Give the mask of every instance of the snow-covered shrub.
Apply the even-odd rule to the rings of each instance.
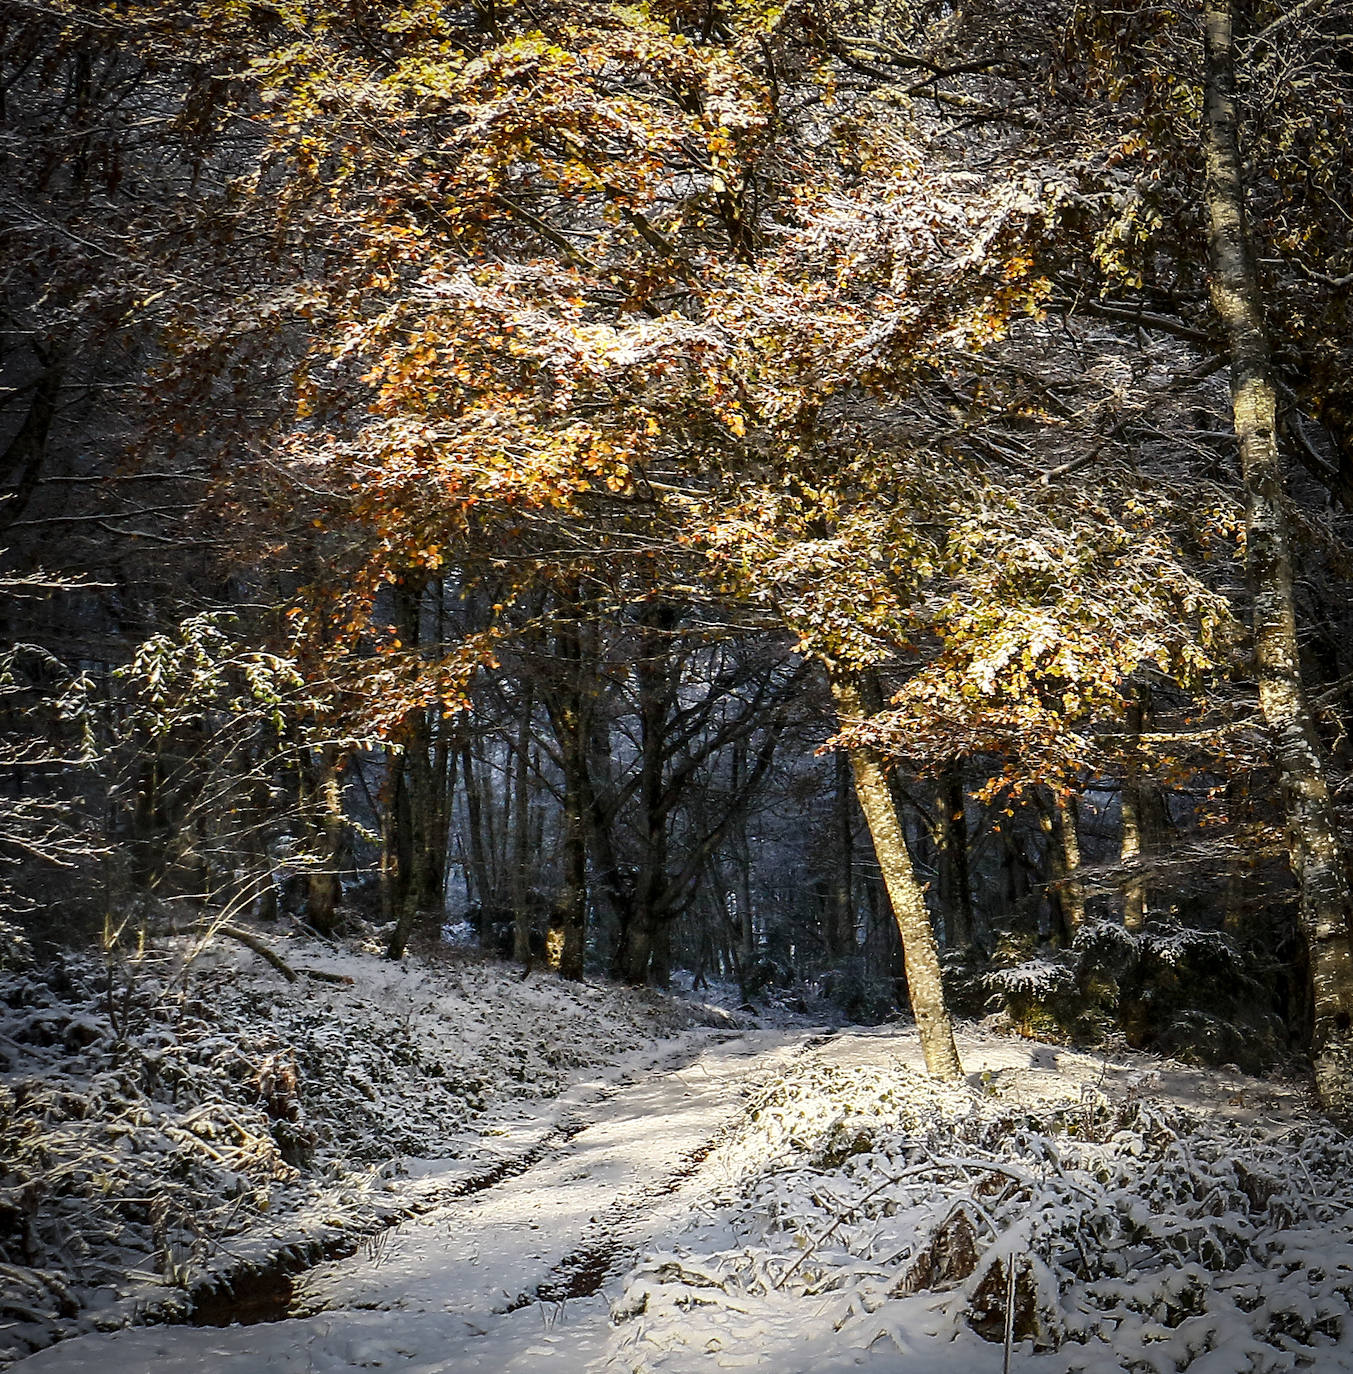
[[[1067,952],[1040,950],[1031,956],[996,966],[985,974],[982,980],[984,987],[999,997],[1003,1009],[1015,1027],[1023,1034],[1051,1039],[1063,1039],[1083,1029],[1079,994],[1078,961]]]
[[[981,1341],[1002,1341],[1013,1276],[1013,1337],[1025,1347],[1020,1369],[1151,1374],[1353,1370],[1353,1141],[1327,1126],[1306,1123],[1279,1130],[1198,1115],[1131,1095],[1114,1102],[1093,1087],[1065,1100],[1031,1104],[932,1081],[910,1070],[813,1068],[757,1104],[740,1139],[727,1149],[729,1168],[742,1164],[751,1177],[710,1235],[732,1235],[736,1244],[707,1249],[694,1227],[687,1247],[647,1258],[635,1269],[612,1313],[631,1369],[682,1370],[755,1330],[759,1354],[804,1369],[885,1340],[898,1347],[885,1366],[902,1374],[945,1368],[1000,1368],[981,1354]]]
[[[1093,1041],[1103,1031],[1083,986],[1084,960],[1079,949],[1058,949],[1038,944],[1033,934],[1005,932],[986,968],[968,967],[962,977],[981,992],[983,1008],[997,1007],[1010,1027],[1022,1035],[1054,1041]]]
[[[1263,1072],[1291,1050],[1292,1027],[1275,1010],[1271,960],[1264,950],[1244,946],[1224,931],[1201,929],[1174,919],[1153,921],[1136,938],[1137,960],[1118,983],[1118,1022],[1130,1045],[1164,1052],[1186,1062],[1217,1065],[1234,1062],[1249,1072]]]
[[[47,973],[0,979],[0,1261],[20,1291],[0,1303],[16,1338],[40,1344],[44,1327],[58,1330],[93,1290],[116,1290],[126,1282],[129,1269],[141,1267],[164,1282],[175,1284],[208,1256],[212,1239],[229,1235],[284,1197],[300,1176],[287,1154],[300,1161],[307,1129],[286,1064],[286,1049],[275,1036],[224,1033],[182,999],[170,1003],[158,977],[123,982],[93,959],[71,958]]]
[[[326,975],[292,984],[242,951],[211,950],[185,967],[186,943],[175,942],[132,965],[72,955],[42,971],[0,973],[0,1362],[93,1321],[124,1322],[135,1300],[161,1301],[230,1266],[243,1241],[303,1213],[331,1234],[400,1215],[400,1184],[386,1181],[402,1157],[453,1154],[473,1119],[496,1100],[552,1096],[581,1067],[593,1068],[703,1018],[699,1009],[646,992],[517,980],[512,971],[470,958],[433,967],[334,953],[329,945],[294,941],[286,957]]]
[[[993,1002],[1007,1025],[1021,1034],[1051,1041],[1094,1044],[1120,1033],[1132,1047],[1158,1050],[1189,1062],[1218,1065],[1235,1062],[1251,1072],[1261,1072],[1278,1062],[1288,1050],[1288,1029],[1272,1008],[1271,980],[1261,976],[1262,951],[1249,951],[1222,931],[1198,928],[1175,917],[1156,917],[1140,932],[1128,931],[1118,922],[1099,920],[1084,922],[1067,948],[1038,945],[1031,935],[1006,934],[987,967],[952,963],[946,970],[946,987],[958,991],[961,1005],[970,1006],[972,988],[981,988],[988,1010]]]

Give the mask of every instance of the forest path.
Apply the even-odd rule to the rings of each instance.
[[[601,1282],[641,1246],[651,1247],[669,1233],[727,1179],[711,1176],[708,1154],[739,1122],[764,1087],[831,1038],[811,1029],[749,1031],[711,1046],[681,1068],[649,1075],[588,1109],[588,1124],[562,1138],[531,1168],[381,1234],[354,1256],[317,1267],[300,1280],[293,1309],[306,1314],[251,1326],[138,1328],[70,1340],[13,1366],[27,1374],[140,1374],[159,1369],[227,1374],[332,1374],[357,1369],[391,1369],[407,1374],[468,1374],[472,1371],[580,1370],[605,1359],[609,1329]]]

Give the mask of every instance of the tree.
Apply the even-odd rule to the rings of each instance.
[[[661,980],[683,940],[702,968],[737,922],[743,977],[759,953],[802,964],[780,877],[754,853],[761,822],[813,772],[791,749],[830,730],[840,752],[830,869],[801,905],[832,914],[823,947],[849,960],[862,903],[885,911],[880,880],[852,870],[853,781],[885,873],[933,1068],[955,1073],[933,928],[1072,960],[1096,941],[1111,884],[1126,888],[1133,950],[1172,922],[1224,920],[1201,877],[1266,853],[1273,813],[1243,771],[1261,765],[1239,621],[1271,622],[1231,556],[1243,523],[1215,377],[1222,337],[1207,310],[1206,207],[1196,123],[1204,56],[1186,10],[969,6],[945,15],[903,5],[734,3],[700,13],[675,0],[634,11],[591,0],[454,10],[435,0],[250,6],[221,0],[166,0],[114,10],[12,4],[24,17],[5,72],[24,137],[53,152],[60,174],[11,156],[33,230],[5,267],[25,323],[7,429],[11,534],[53,516],[57,456],[76,450],[53,387],[151,381],[123,422],[154,481],[213,465],[211,500],[126,531],[170,545],[130,643],[149,642],[211,603],[253,602],[240,633],[300,673],[280,787],[256,787],[252,806],[305,815],[311,918],[325,926],[341,912],[343,849],[378,831],[390,953],[453,892],[511,914],[525,956],[533,923],[555,907],[571,977],[609,946],[624,977]],[[1272,431],[1302,469],[1338,497],[1348,229],[1330,194],[1348,157],[1276,86],[1249,197],[1270,301]],[[184,717],[174,737],[133,741],[133,852],[158,872],[211,735]],[[1271,77],[1285,69],[1273,33],[1292,34],[1344,128],[1334,31],[1316,9],[1260,15],[1247,55]],[[1310,486],[1296,486],[1286,558],[1338,559],[1338,519],[1314,516]],[[1301,717],[1293,596],[1260,665]],[[1307,709],[1281,767],[1304,799],[1322,722]],[[1348,710],[1334,618],[1323,635],[1324,710]],[[1181,828],[1168,845],[1134,842],[1133,815],[1156,810]],[[1187,868],[1191,913],[1137,900]],[[58,292],[52,249],[68,238],[87,253]],[[108,371],[93,366],[130,314],[136,342]],[[1304,851],[1320,851],[1338,816],[1327,806]],[[177,547],[187,530],[213,532],[199,556]],[[38,79],[42,63],[71,76],[59,95]],[[925,892],[933,833],[939,892]],[[358,794],[371,830],[346,824]],[[61,328],[37,327],[47,299]],[[1225,845],[1201,826],[1225,818]]]
[[[1246,222],[1246,196],[1238,133],[1232,3],[1228,0],[1207,0],[1204,10],[1205,82],[1204,137],[1212,301],[1228,338],[1234,419],[1246,492],[1246,559],[1253,595],[1253,637],[1261,706],[1272,736],[1287,818],[1292,868],[1299,886],[1301,926],[1306,940],[1314,992],[1313,1060],[1320,1099],[1327,1109],[1346,1119],[1353,1114],[1353,891],[1325,771],[1324,748],[1304,691],[1297,639],[1292,563],[1278,435],[1277,392],[1259,284]]]
[[[903,947],[908,987],[927,1069],[932,1076],[942,1079],[962,1079],[962,1070],[945,1001],[936,941],[921,886],[917,880],[880,757],[869,746],[857,746],[848,750],[859,800],[867,822]],[[841,710],[843,727],[863,720],[865,714],[860,692],[849,678],[838,672],[832,674],[832,692]]]

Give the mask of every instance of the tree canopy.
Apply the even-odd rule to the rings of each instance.
[[[905,977],[934,1072],[958,1072],[945,1008],[1000,1009],[1022,1027],[1220,1053],[1262,1030],[1269,1054],[1312,1048],[1325,1104],[1347,1114],[1353,1034],[1353,909],[1343,843],[1349,665],[1346,556],[1353,473],[1353,91],[1346,3],[990,4],[521,0],[3,1],[5,391],[0,516],[14,598],[7,613],[13,925],[29,942],[91,927],[88,900],[38,901],[43,863],[101,865],[105,940],[218,910],[380,924],[392,955],[457,913],[528,960],[533,937],[562,930],[561,970],[665,981],[672,973],[861,984]],[[1193,949],[1193,969],[1163,976],[1149,939]],[[34,838],[32,793],[58,817]],[[1221,950],[1236,976],[1204,987]]]

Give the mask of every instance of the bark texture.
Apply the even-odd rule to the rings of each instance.
[[[513,959],[529,968],[531,960],[530,861],[530,756],[535,699],[533,682],[526,678],[522,684],[522,694],[515,749],[512,818],[515,828],[513,832],[513,857],[511,865],[511,892],[514,915],[513,936]]]
[[[949,1080],[961,1079],[963,1072],[953,1035],[952,1025],[944,1000],[937,943],[925,901],[923,888],[916,878],[882,761],[872,749],[853,749],[849,752],[856,790],[881,869],[902,944],[910,999],[927,1068],[932,1077]],[[844,676],[832,674],[832,692],[842,719],[864,715],[860,690]]]
[[[833,820],[834,861],[832,867],[826,915],[826,943],[829,956],[834,959],[854,954],[856,949],[856,931],[853,883],[853,785],[849,760],[839,751],[835,760]]]
[[[1125,928],[1136,933],[1143,930],[1146,922],[1147,908],[1146,888],[1142,868],[1143,851],[1144,807],[1137,760],[1143,717],[1140,704],[1135,701],[1129,703],[1126,714],[1127,746],[1128,750],[1120,796],[1121,806],[1120,862],[1126,874],[1123,886],[1123,912]]]
[[[404,723],[402,765],[392,800],[398,859],[391,901],[397,919],[386,949],[391,960],[401,958],[420,920],[440,926],[443,900],[445,833],[438,834],[438,817],[442,808],[433,763],[431,729],[428,708],[415,708]],[[424,642],[423,613],[425,582],[414,580],[398,584],[393,590],[392,605],[400,639],[407,648],[414,651]]]
[[[1253,632],[1261,709],[1273,738],[1287,820],[1290,859],[1299,887],[1299,918],[1309,957],[1314,1014],[1312,1053],[1317,1089],[1325,1109],[1346,1120],[1353,1116],[1353,951],[1348,930],[1353,901],[1326,777],[1323,749],[1301,681],[1293,596],[1293,573],[1277,438],[1276,388],[1259,287],[1245,217],[1245,189],[1239,148],[1233,39],[1233,0],[1205,0],[1205,92],[1204,133],[1212,302],[1226,330],[1230,353],[1233,412],[1247,496],[1246,558],[1253,599]]]
[[[584,683],[584,657],[578,627],[565,621],[555,638],[555,656],[561,680],[546,702],[559,747],[563,775],[562,854],[563,884],[558,906],[558,957],[552,963],[566,979],[581,980],[584,975],[587,897],[587,751],[590,728],[587,716],[587,695]]]
[[[337,924],[337,910],[342,894],[340,871],[343,865],[343,846],[345,827],[339,772],[340,752],[336,745],[329,743],[320,748],[314,761],[314,804],[318,814],[315,825],[320,852],[320,866],[308,875],[306,909],[308,923],[324,935],[333,934]]]
[[[1086,902],[1084,886],[1080,871],[1082,862],[1078,825],[1078,808],[1074,797],[1066,797],[1059,793],[1054,800],[1055,812],[1054,821],[1055,837],[1060,849],[1066,879],[1061,892],[1061,906],[1069,938],[1073,938],[1086,917]]]
[[[1047,862],[1050,878],[1054,944],[1069,945],[1085,918],[1085,894],[1080,872],[1081,859],[1074,801],[1055,792],[1050,799],[1039,799],[1039,823],[1047,839]]]

